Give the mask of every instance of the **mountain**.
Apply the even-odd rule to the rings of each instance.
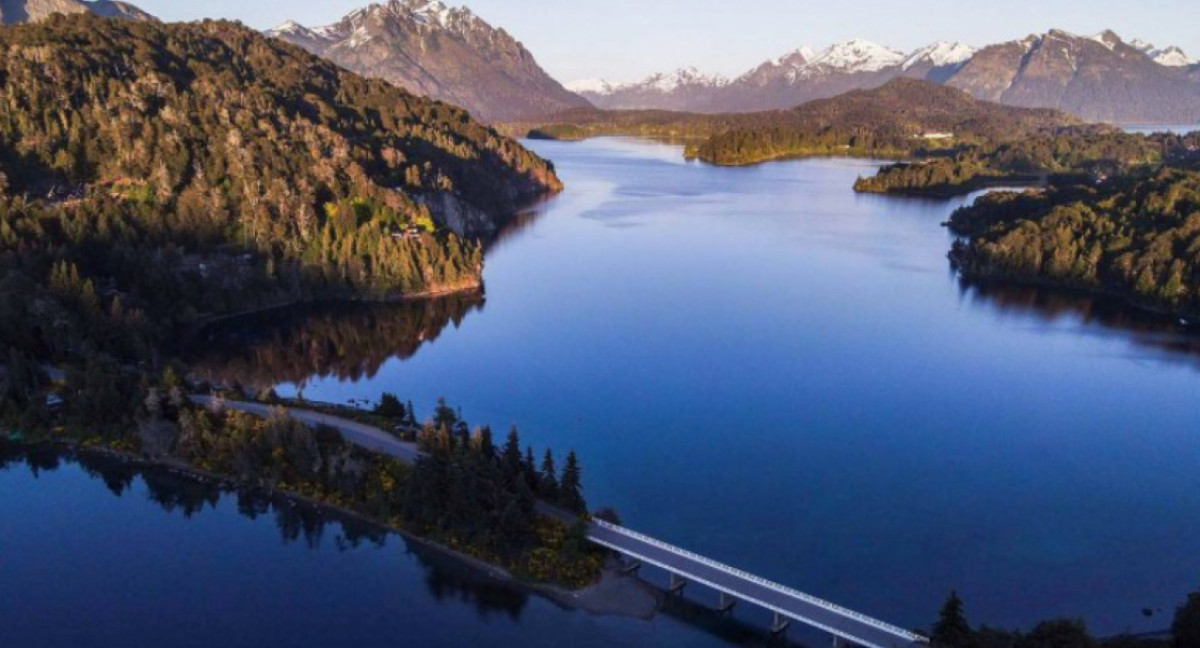
[[[1089,120],[1113,122],[1182,123],[1200,122],[1200,67],[1177,47],[1158,48],[1135,40],[1127,44],[1111,31],[1088,37],[1052,29],[1049,33],[977,49],[961,43],[938,42],[906,54],[860,39],[838,44],[817,53],[806,47],[760,65],[733,80],[704,83],[705,75],[696,74],[697,82],[689,85],[657,85],[654,77],[640,83],[623,86],[594,85],[583,94],[597,106],[610,109],[666,108],[700,113],[751,112],[785,108],[855,90],[876,88],[897,77],[920,79],[964,89],[976,97],[1012,106],[1062,109]]]
[[[671,73],[655,74],[641,81],[626,84],[614,85],[600,79],[580,81],[567,84],[567,88],[577,93],[599,107],[618,105],[640,108],[684,111],[692,107],[711,103],[717,92],[729,84],[728,80],[718,75],[707,75],[694,68],[683,68]]]
[[[1053,29],[1047,34],[984,48],[974,56],[948,81],[949,85],[969,91],[977,97],[1014,106],[1059,108],[1093,121],[1118,122],[1188,123],[1200,121],[1200,86],[1189,80],[1182,68],[1158,64],[1146,53],[1126,43],[1110,30],[1088,38]]]
[[[138,20],[154,20],[153,16],[128,3],[109,0],[0,0],[0,24],[14,24],[39,21],[57,13],[64,14],[91,13],[104,17],[111,17]]]
[[[366,76],[380,78],[413,92],[467,108],[477,119],[492,122],[541,116],[574,108],[587,107],[588,101],[564,88],[540,67],[530,52],[504,30],[493,27],[466,8],[451,8],[436,0],[393,0],[354,11],[335,24],[311,29],[289,20],[267,34],[292,43],[350,70]]]

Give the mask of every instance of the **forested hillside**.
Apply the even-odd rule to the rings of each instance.
[[[980,198],[973,206],[956,211],[949,225],[965,238],[952,249],[951,258],[966,276],[998,278],[1075,288],[1112,294],[1149,308],[1193,316],[1200,315],[1200,171],[1163,167],[1152,173],[1127,175],[1095,184],[1077,184],[1024,193],[997,193]]]
[[[897,79],[878,89],[851,92],[835,98],[810,102],[791,110],[747,116],[748,123],[716,134],[697,146],[689,148],[689,155],[710,163],[724,165],[750,164],[781,158],[821,155],[842,155],[902,157],[929,151],[985,142],[1009,141],[1077,123],[1075,118],[1053,110],[1011,108],[977,100],[963,92],[923,81]]]
[[[903,162],[885,167],[874,176],[858,179],[854,188],[861,192],[943,196],[963,194],[988,185],[1034,183],[1049,179],[1056,174],[1094,179],[1122,173],[1141,167],[1155,166],[1187,149],[1178,136],[1164,135],[1148,136],[1127,133],[1108,127],[1087,126],[1066,128],[1053,133],[1038,134],[1020,140],[995,144],[990,143],[963,148],[948,155],[910,162]]]
[[[382,81],[363,79],[298,49],[229,22],[166,25],[74,15],[0,30],[0,235],[0,346],[56,362],[106,352],[121,358],[153,358],[165,332],[209,316],[316,297],[392,297],[459,290],[479,285],[482,248],[435,225],[464,213],[486,216],[494,223],[529,198],[560,187],[551,166],[512,141],[475,122],[462,109],[411,95]]]

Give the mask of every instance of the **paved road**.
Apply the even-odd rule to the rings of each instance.
[[[926,644],[923,638],[901,629],[714,561],[621,527],[596,522],[588,525],[588,537],[595,543],[733,596],[868,648],[907,648]],[[381,429],[351,420],[301,409],[284,408],[292,418],[309,425],[325,425],[335,429],[349,442],[373,452],[379,452],[412,464],[421,454],[415,444],[401,441]],[[269,416],[273,406],[254,403],[225,400],[225,408],[264,417]],[[543,514],[561,518],[572,518],[569,513],[539,502],[538,510]],[[193,403],[208,407],[213,399],[208,396],[190,396]]]
[[[412,464],[421,455],[416,444],[402,441],[379,428],[343,418],[295,408],[285,408],[291,418],[311,426],[323,425],[336,429],[346,441],[370,451],[387,455]],[[255,403],[225,400],[222,405],[227,409],[243,412],[263,417],[269,416],[273,406]],[[192,402],[207,407],[212,403],[212,396],[190,396]]]

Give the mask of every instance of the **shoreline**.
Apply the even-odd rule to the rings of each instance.
[[[1193,323],[1200,323],[1200,313],[1166,308],[1114,289],[1099,287],[1091,287],[1065,281],[1035,277],[1011,276],[997,273],[968,270],[952,249],[947,255],[959,276],[969,282],[992,282],[1030,288],[1060,291],[1080,297],[1100,298],[1120,303],[1121,306],[1135,310],[1143,314],[1163,318],[1165,322],[1172,319],[1178,324],[1189,326]]]
[[[649,585],[634,576],[622,574],[611,561],[607,561],[597,582],[576,590],[550,584],[524,581],[503,568],[415,534],[407,530],[375,519],[353,510],[283,489],[245,484],[227,476],[206,471],[179,461],[149,458],[133,452],[100,445],[90,445],[84,442],[60,440],[18,441],[0,439],[0,443],[6,443],[25,448],[46,445],[56,448],[60,454],[94,454],[144,470],[164,471],[219,489],[224,495],[241,491],[254,492],[309,506],[316,510],[354,521],[386,533],[394,534],[436,552],[460,565],[521,592],[539,595],[563,607],[596,616],[612,616],[649,620],[658,613],[661,603],[660,595]]]

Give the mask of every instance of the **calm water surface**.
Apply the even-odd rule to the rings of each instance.
[[[732,170],[685,164],[677,147],[621,140],[530,144],[557,164],[568,188],[498,242],[488,256],[486,299],[368,311],[342,309],[236,325],[232,342],[210,346],[202,364],[211,376],[337,402],[395,392],[425,413],[443,395],[474,423],[517,424],[530,443],[580,452],[590,502],[616,507],[631,527],[904,626],[926,626],[951,588],[965,597],[972,619],[1003,626],[1027,625],[1052,615],[1082,616],[1100,633],[1166,627],[1170,609],[1200,582],[1200,426],[1196,414],[1200,341],[1177,325],[1083,298],[1000,286],[963,286],[944,259],[951,239],[940,223],[961,203],[857,196],[850,185],[874,166],[862,161],[795,161]],[[0,516],[23,521],[0,532],[0,567],[11,569],[12,543],[75,575],[70,580],[28,579],[43,598],[91,600],[108,586],[87,559],[139,548],[124,564],[193,572],[225,555],[243,568],[219,571],[187,604],[201,606],[211,599],[228,627],[263,623],[220,592],[266,572],[250,591],[285,590],[276,613],[311,624],[355,627],[356,615],[396,615],[356,636],[386,646],[372,630],[417,631],[453,644],[490,632],[496,645],[590,641],[597,645],[699,645],[730,640],[669,615],[650,623],[593,619],[532,597],[517,619],[479,616],[469,604],[439,600],[421,583],[425,569],[399,551],[280,548],[271,526],[216,509],[185,524],[128,497],[117,500],[70,468],[33,482],[22,471],[0,475]],[[130,525],[153,535],[150,543],[109,543],[81,558],[71,553]],[[47,506],[63,537],[40,531]],[[117,618],[141,613],[112,601]],[[737,616],[754,623],[757,612],[743,608]],[[1147,620],[1141,608],[1169,610]],[[312,598],[297,592],[322,582]]]

